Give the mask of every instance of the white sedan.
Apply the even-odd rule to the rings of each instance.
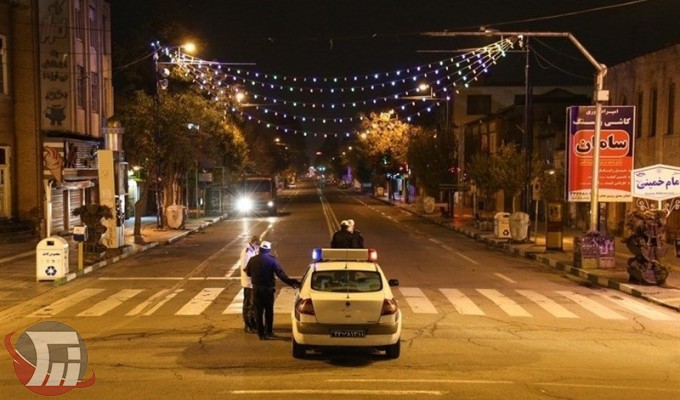
[[[377,252],[373,249],[314,249],[313,260],[302,280],[300,289],[296,296],[294,309],[291,314],[293,338],[292,343],[292,353],[295,358],[303,358],[307,351],[326,346],[373,347],[385,351],[387,358],[398,358],[400,354],[400,339],[402,324],[401,313],[390,287],[399,285],[395,278],[388,281],[377,262]]]

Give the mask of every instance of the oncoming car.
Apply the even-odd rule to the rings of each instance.
[[[400,339],[402,324],[401,312],[390,287],[399,285],[396,279],[387,280],[377,261],[377,252],[373,249],[336,249],[324,248],[313,250],[313,261],[302,279],[301,286],[296,296],[295,303],[292,313],[292,353],[295,358],[303,358],[309,350],[325,347],[371,347],[383,350],[388,358],[398,358],[400,354]]]

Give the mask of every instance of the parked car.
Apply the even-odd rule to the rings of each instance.
[[[296,296],[294,309],[291,313],[293,338],[292,343],[292,353],[295,358],[304,358],[308,350],[318,350],[327,347],[372,347],[385,352],[388,358],[397,359],[400,355],[400,340],[402,325],[402,315],[390,287],[399,285],[397,279],[388,280],[377,262],[377,251],[373,249],[341,249],[319,248],[313,251],[313,260],[302,279],[300,288]]]

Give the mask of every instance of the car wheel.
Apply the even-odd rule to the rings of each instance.
[[[391,359],[395,359],[399,358],[400,354],[400,341],[399,339],[396,343],[388,346],[386,346],[386,356]]]
[[[299,359],[301,359],[305,357],[306,353],[306,346],[300,344],[295,341],[295,339],[292,339],[292,349],[293,357]]]

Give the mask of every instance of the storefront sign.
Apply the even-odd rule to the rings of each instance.
[[[633,195],[636,197],[660,201],[676,197],[680,197],[680,168],[661,164],[657,164],[651,166],[634,170],[632,176]]]
[[[567,108],[567,163],[568,175],[567,186],[568,202],[589,202],[591,194],[593,173],[593,153],[596,145],[600,147],[599,160],[599,171],[598,202],[631,202],[632,198],[630,178],[633,166],[635,106],[602,106],[600,140],[598,144],[594,143],[595,115],[596,108],[592,106],[576,106]]]

